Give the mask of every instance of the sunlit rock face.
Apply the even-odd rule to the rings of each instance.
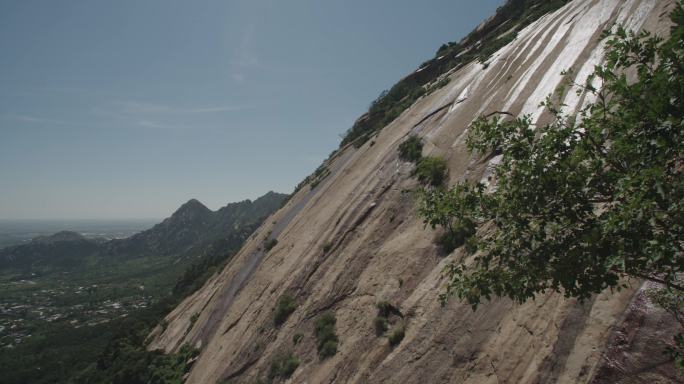
[[[576,383],[619,381],[620,370],[605,371],[610,348],[641,282],[631,280],[629,289],[601,294],[583,303],[551,293],[521,305],[497,298],[475,310],[453,299],[443,308],[437,298],[443,287],[442,268],[461,254],[461,249],[444,256],[433,242],[435,234],[416,217],[412,195],[403,192],[416,187],[411,165],[398,159],[397,147],[411,132],[424,139],[423,155],[442,155],[449,163],[451,183],[466,177],[487,181],[496,158],[472,157],[465,148],[466,129],[476,116],[496,111],[531,115],[535,124],[542,124],[550,118],[537,106],[563,82],[562,70],[572,70],[573,81],[582,84],[603,57],[602,31],[617,23],[666,35],[672,0],[576,0],[540,18],[520,31],[516,39],[496,52],[483,64],[475,61],[449,73],[449,84],[423,97],[361,147],[345,146],[327,161],[328,175],[313,187],[305,186],[281,209],[270,217],[230,263],[201,289],[185,300],[167,317],[168,327],[153,334],[150,349],[178,350],[184,343],[201,347],[201,353],[188,376],[188,383],[251,382],[266,378],[274,356],[292,351],[302,362],[289,380],[294,383]],[[405,336],[397,345],[390,347],[387,337],[377,337],[374,325],[379,301],[388,301],[402,313],[393,322],[405,324]],[[322,361],[317,352],[314,324],[316,317],[327,311],[335,312],[338,352]],[[296,309],[281,326],[274,327],[273,315],[277,300],[286,292],[296,300]],[[575,111],[591,99],[570,89],[564,96],[567,112]],[[635,364],[645,369],[631,375],[652,374],[648,380],[673,381],[672,371],[650,372],[647,363]],[[637,330],[644,339],[654,330],[646,326]],[[269,252],[264,246],[272,238],[278,242]],[[663,346],[662,336],[652,342]],[[303,335],[295,345],[293,336]]]

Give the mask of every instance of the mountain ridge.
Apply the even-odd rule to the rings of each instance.
[[[186,202],[164,221],[131,237],[104,242],[99,239],[89,239],[73,231],[63,231],[34,239],[26,244],[0,249],[0,369],[3,383],[27,383],[80,382],[98,382],[93,376],[81,381],[73,377],[96,372],[113,348],[128,340],[129,335],[145,333],[146,324],[154,324],[176,303],[196,290],[231,258],[270,212],[281,206],[286,194],[268,193],[261,198],[229,204],[214,213],[197,200]],[[131,345],[138,353],[135,358],[145,355],[141,340]]]
[[[602,382],[595,374],[608,364],[602,351],[611,348],[608,341],[629,314],[635,297],[643,297],[641,281],[629,281],[621,292],[604,292],[583,303],[549,292],[521,305],[498,297],[473,311],[467,303],[450,300],[443,307],[438,299],[444,288],[443,270],[453,261],[465,257],[463,248],[444,256],[433,240],[440,233],[430,230],[416,217],[414,203],[408,191],[417,187],[412,165],[399,159],[397,148],[411,134],[423,139],[423,155],[442,157],[449,168],[449,182],[466,179],[489,181],[497,156],[473,156],[468,152],[465,140],[470,123],[479,116],[502,110],[514,116],[528,115],[533,124],[543,124],[553,117],[538,104],[564,84],[563,69],[571,69],[572,81],[583,85],[594,66],[603,59],[602,31],[617,22],[633,30],[645,29],[663,36],[669,31],[667,16],[674,2],[666,0],[575,0],[530,22],[508,39],[491,38],[493,52],[482,61],[477,56],[443,75],[449,79],[430,78],[421,91],[413,92],[420,85],[410,84],[393,103],[378,106],[383,112],[352,135],[292,197],[284,207],[272,215],[221,272],[176,307],[152,334],[149,348],[174,352],[187,345],[201,350],[188,376],[186,383],[286,381],[271,374],[285,355],[294,357],[298,363],[290,373],[289,382],[334,383],[497,383]],[[672,373],[651,368],[665,363],[652,356],[620,367],[624,383],[644,378],[672,382]],[[319,321],[324,314],[332,314],[336,354],[320,357]],[[561,100],[571,113],[587,103],[592,97],[571,87]],[[396,339],[377,335],[375,326],[382,306],[400,312],[385,319]],[[291,303],[287,318],[273,325],[283,303]],[[666,346],[662,339],[652,343],[663,351]],[[643,327],[639,332],[653,334],[653,328]],[[646,305],[651,313],[659,311]]]
[[[29,268],[31,264],[43,262],[49,264],[65,262],[72,266],[79,260],[91,255],[110,259],[123,257],[127,258],[156,255],[182,255],[207,245],[223,236],[226,230],[249,224],[257,218],[265,215],[271,207],[278,206],[287,195],[270,191],[264,195],[252,201],[248,199],[236,203],[232,203],[213,211],[196,199],[191,199],[184,203],[168,217],[152,227],[126,238],[101,241],[87,238],[77,232],[64,230],[50,235],[36,237],[26,244],[12,246],[0,249],[0,268],[20,267]]]

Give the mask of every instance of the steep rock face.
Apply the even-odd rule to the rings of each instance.
[[[649,383],[679,383],[684,382],[684,376],[673,366],[668,355],[664,353],[665,349],[672,344],[672,336],[681,331],[681,326],[677,321],[673,321],[672,315],[654,303],[647,293],[651,289],[658,289],[657,285],[648,281],[634,297],[630,305],[625,312],[622,320],[616,325],[615,330],[607,345],[600,365],[591,384],[626,384]]]
[[[265,377],[274,356],[291,351],[302,360],[290,381],[314,383],[518,383],[591,382],[599,369],[605,375],[603,350],[641,283],[631,280],[631,288],[614,293],[604,293],[583,304],[551,293],[519,306],[504,299],[496,299],[473,312],[468,305],[452,300],[442,308],[437,298],[443,287],[442,268],[461,254],[441,255],[433,240],[434,236],[416,217],[412,197],[403,191],[416,187],[409,164],[398,160],[397,147],[411,132],[424,138],[424,155],[441,155],[448,160],[452,182],[465,177],[487,179],[494,158],[472,158],[464,148],[467,127],[476,116],[496,111],[530,115],[537,124],[549,118],[537,105],[562,82],[561,69],[573,69],[575,83],[582,83],[602,57],[601,31],[617,21],[632,29],[644,28],[664,35],[669,26],[667,16],[673,2],[666,0],[576,0],[524,28],[515,40],[498,51],[484,65],[473,62],[449,74],[450,84],[422,98],[361,148],[344,147],[327,161],[330,174],[313,188],[304,187],[260,228],[220,274],[183,302],[167,318],[169,327],[155,331],[150,347],[172,351],[187,343],[201,347],[201,352],[188,377],[188,383],[208,383],[220,381],[249,382]],[[377,314],[376,303],[386,299],[401,311],[407,332],[400,344],[390,348],[386,337],[376,337],[373,322]],[[315,317],[330,309],[337,315],[336,331],[340,341],[336,356],[319,360],[313,333]],[[273,309],[284,292],[295,298],[297,308],[281,326],[274,328]],[[568,111],[575,110],[588,100],[570,89],[564,100]],[[263,243],[277,237],[278,244],[265,253]],[[303,339],[294,346],[292,337],[301,332]]]

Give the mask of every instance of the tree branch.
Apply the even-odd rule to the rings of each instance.
[[[494,111],[488,114],[483,116],[484,118],[488,118],[494,115],[499,114],[511,116],[515,116],[511,113],[506,111]]]
[[[647,280],[661,284],[667,286],[668,288],[672,288],[684,292],[684,286],[679,285],[656,277],[651,276],[638,273],[629,273],[625,272],[625,274],[635,277],[641,278]]]

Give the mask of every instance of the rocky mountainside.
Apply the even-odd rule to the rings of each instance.
[[[123,255],[132,256],[153,254],[157,255],[182,254],[201,248],[226,235],[228,231],[250,223],[266,216],[280,206],[286,195],[273,192],[269,192],[253,201],[249,200],[228,204],[216,211],[212,211],[196,199],[191,199],[176,210],[172,215],[150,229],[125,239],[111,241],[106,243],[102,252],[107,255]]]
[[[404,89],[386,93],[395,100],[378,99],[350,132],[350,139],[301,185],[290,201],[263,224],[226,267],[167,316],[164,327],[155,329],[149,348],[176,351],[187,344],[202,350],[187,377],[187,383],[249,383],[289,376],[289,383],[540,383],[677,382],[681,379],[662,353],[665,339],[657,333],[668,326],[667,318],[644,297],[640,281],[626,281],[628,289],[600,294],[583,303],[550,292],[522,305],[496,298],[474,311],[467,304],[452,299],[443,307],[437,298],[444,288],[443,268],[462,254],[462,248],[444,256],[434,241],[435,234],[417,218],[413,198],[406,191],[417,187],[411,164],[398,158],[398,146],[411,134],[422,137],[425,155],[440,155],[448,161],[450,183],[464,178],[488,180],[497,156],[473,157],[464,145],[468,126],[478,116],[500,110],[516,115],[528,114],[533,123],[542,124],[551,117],[538,105],[563,83],[562,70],[571,70],[573,82],[583,84],[603,55],[602,31],[618,22],[633,30],[645,29],[664,36],[669,30],[668,14],[674,3],[669,0],[576,0],[541,13],[542,1],[509,1],[504,10],[522,6],[510,15],[499,14],[484,23],[465,40],[440,48],[441,55],[415,72],[434,66],[441,68],[419,82],[404,82]],[[563,97],[567,112],[576,111],[591,99],[571,88]],[[382,326],[392,326],[390,337],[376,335]]]

